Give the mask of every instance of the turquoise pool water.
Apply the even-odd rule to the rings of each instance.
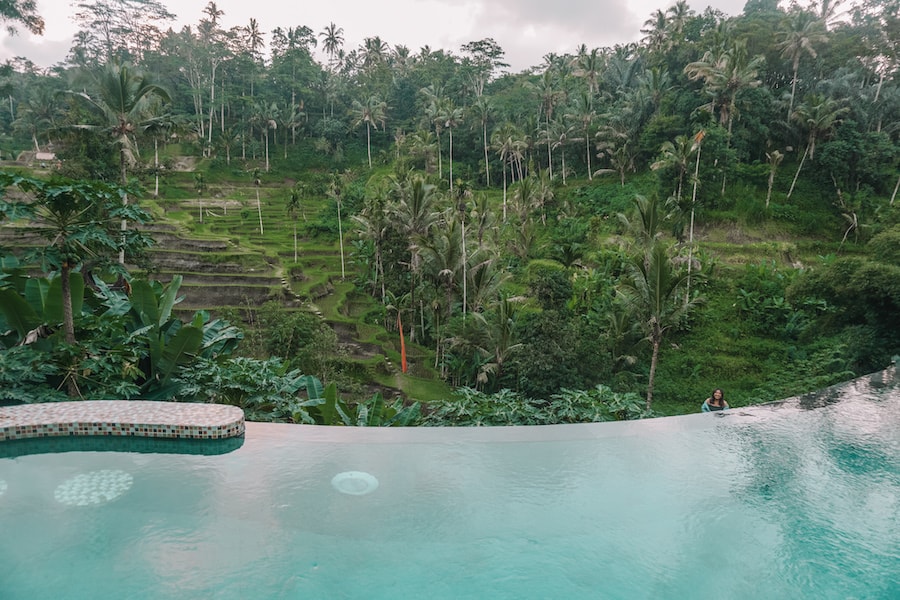
[[[799,399],[754,408],[625,423],[488,429],[352,429],[249,423],[243,445],[229,453],[208,456],[136,452],[78,451],[0,458],[0,597],[4,600],[77,599],[344,599],[507,599],[688,598],[697,599],[900,598],[900,390],[890,370]]]

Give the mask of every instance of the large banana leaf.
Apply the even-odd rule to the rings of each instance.
[[[306,388],[309,401],[310,400],[324,400],[324,389],[320,380],[314,376],[308,375],[306,377]]]
[[[180,365],[187,362],[196,355],[202,342],[203,334],[202,330],[192,326],[183,326],[178,331],[163,347],[158,365],[153,366],[154,371],[152,375],[160,384],[165,384]]]
[[[49,293],[50,282],[47,278],[30,278],[25,282],[24,295],[25,300],[33,309],[39,318],[43,319],[46,312],[47,297]],[[61,318],[57,323],[62,321]]]
[[[158,322],[160,326],[164,323],[169,320],[173,306],[178,303],[182,299],[177,297],[177,293],[182,283],[183,279],[182,275],[174,275],[171,281],[166,288],[164,293],[160,299],[159,308]]]
[[[132,281],[132,290],[130,298],[132,307],[141,324],[146,325],[159,325],[159,308],[153,288],[149,281],[142,279]]]
[[[8,326],[13,328],[21,336],[25,336],[28,332],[42,324],[42,320],[28,302],[12,288],[4,288],[0,290],[0,309]]]

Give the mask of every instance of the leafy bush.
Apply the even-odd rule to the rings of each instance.
[[[563,389],[546,401],[535,401],[515,392],[505,389],[493,394],[487,394],[471,388],[459,388],[451,398],[429,413],[422,420],[422,426],[483,426],[540,425],[628,420],[653,416],[650,412],[642,411],[643,402],[636,393],[617,393],[602,384],[590,390],[575,390]]]

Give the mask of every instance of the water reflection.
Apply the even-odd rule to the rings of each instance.
[[[249,423],[243,446],[219,457],[81,451],[0,459],[0,529],[11,543],[0,545],[0,573],[5,599],[73,597],[70,590],[83,586],[97,597],[159,598],[212,597],[223,599],[303,597],[383,599],[428,596],[430,600],[483,597],[500,598],[798,598],[899,597],[900,545],[900,393],[893,369],[824,391],[763,406],[637,422],[535,427],[390,429],[308,427]],[[53,489],[77,472],[122,468],[134,476],[134,486],[114,502],[98,507],[65,507],[53,501]],[[331,485],[336,473],[365,472],[378,479],[378,487],[365,495],[342,494]]]

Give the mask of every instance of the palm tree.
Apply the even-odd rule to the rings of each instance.
[[[661,53],[667,49],[668,39],[668,24],[665,13],[660,8],[652,13],[650,18],[645,21],[643,26],[640,31],[645,37],[641,40],[645,42],[649,50],[654,53]]]
[[[435,368],[443,364],[442,351],[444,344],[445,325],[450,321],[460,285],[465,281],[465,250],[463,246],[463,231],[454,215],[455,207],[451,207],[440,219],[439,225],[421,249],[423,277],[427,277],[432,283],[435,289],[443,291],[443,314],[438,313],[435,325],[436,334],[435,359]]]
[[[13,129],[27,133],[31,137],[35,152],[40,152],[39,136],[52,130],[55,126],[57,111],[56,101],[52,92],[46,88],[42,87],[29,93],[27,97],[19,104],[15,119],[10,123]]]
[[[262,133],[264,140],[265,162],[265,170],[268,174],[270,170],[269,153],[269,145],[268,130],[277,130],[277,122],[280,114],[280,110],[276,102],[272,102],[269,104],[258,104],[254,103],[252,107],[251,122]]]
[[[591,142],[592,136],[591,131],[594,121],[597,116],[592,106],[592,95],[583,93],[575,97],[573,101],[571,111],[564,116],[577,121],[581,124],[581,135],[585,144],[588,179],[591,180],[593,175],[591,164]]]
[[[335,64],[335,57],[341,48],[344,42],[343,32],[343,28],[337,26],[332,22],[318,35],[322,41],[322,46],[329,57],[329,67],[333,68]]]
[[[123,185],[127,184],[127,167],[135,162],[138,149],[134,133],[144,127],[151,125],[153,121],[162,117],[153,116],[158,110],[157,101],[170,102],[168,92],[138,71],[127,65],[110,63],[96,77],[95,84],[97,92],[94,97],[84,92],[65,91],[66,95],[81,102],[100,122],[99,124],[78,124],[74,128],[104,133],[110,137],[112,143],[118,147],[121,181]]]
[[[443,127],[444,121],[443,117],[446,100],[443,94],[443,88],[438,85],[430,85],[419,90],[425,96],[426,104],[424,111],[425,117],[428,123],[434,126],[437,143],[438,155],[438,171],[439,179],[443,179],[442,170],[442,157],[440,141],[440,133]]]
[[[161,168],[160,165],[158,147],[160,139],[163,139],[164,150],[169,136],[175,131],[184,126],[183,120],[170,114],[165,114],[147,123],[143,127],[144,131],[152,137],[154,148],[154,176],[155,180],[154,197],[159,197],[159,176]]]
[[[490,99],[485,96],[478,96],[472,105],[472,109],[478,116],[482,126],[484,159],[485,167],[485,182],[488,188],[491,185],[488,152],[487,122],[493,111],[493,105]]]
[[[790,119],[793,111],[800,59],[804,53],[815,59],[818,55],[813,45],[827,41],[827,33],[825,29],[824,22],[805,11],[795,11],[785,18],[785,29],[778,33],[779,40],[777,47],[781,52],[782,58],[790,58],[792,65],[792,71],[791,92],[787,118]]]
[[[141,73],[123,64],[109,63],[100,72],[95,81],[97,92],[95,96],[91,96],[84,92],[65,91],[66,95],[81,102],[101,124],[77,124],[74,128],[104,133],[119,150],[119,160],[122,186],[127,185],[127,167],[136,161],[137,145],[134,135],[137,130],[147,126],[160,117],[153,115],[159,112],[159,102],[169,102],[169,96],[166,90]],[[124,246],[120,253],[119,260],[122,265],[125,261]],[[127,223],[124,218],[121,223],[123,235],[127,228]]]
[[[599,77],[603,67],[603,57],[599,49],[595,48],[588,53],[584,53],[576,59],[576,67],[575,74],[585,79],[588,84],[588,97],[589,101],[588,106],[593,109],[593,98],[599,91]]]
[[[694,298],[685,304],[678,299],[688,279],[688,271],[677,267],[669,257],[665,245],[660,242],[654,242],[646,252],[638,255],[627,265],[627,276],[622,278],[617,289],[625,304],[639,323],[652,349],[646,400],[646,409],[650,411],[652,404],[656,370],[658,363],[660,346],[666,332],[681,321],[692,309],[703,301],[699,298]]]
[[[413,277],[410,278],[412,305],[415,306],[415,292],[417,280],[421,278],[422,248],[431,231],[437,225],[439,214],[436,209],[437,197],[435,186],[427,183],[423,176],[415,175],[403,181],[395,181],[394,188],[397,200],[391,208],[392,218],[399,226],[407,241],[410,257],[409,270]]]
[[[841,120],[841,116],[848,111],[848,107],[841,107],[837,100],[813,94],[805,99],[792,113],[792,120],[798,122],[807,132],[807,144],[796,173],[786,197],[790,198],[807,156],[813,161],[817,139],[826,137]]]
[[[226,165],[230,165],[231,149],[240,141],[241,135],[239,131],[233,126],[224,130],[218,137],[218,141],[221,148],[225,150],[226,158]]]
[[[243,41],[251,59],[253,65],[258,64],[262,59],[261,51],[265,44],[256,19],[251,17],[248,24],[241,30],[244,35]],[[255,68],[250,74],[250,97],[254,98],[255,80]]]
[[[663,143],[660,149],[660,158],[650,165],[652,170],[656,170],[666,168],[672,168],[676,171],[677,177],[677,182],[674,195],[679,208],[682,208],[681,202],[684,177],[690,165],[691,159],[694,149],[691,138],[687,136],[682,135],[676,137],[674,143],[667,141]]]
[[[681,37],[685,26],[692,12],[688,5],[686,0],[679,0],[665,12],[668,18],[668,23],[667,27],[671,34],[677,38]]]
[[[483,387],[492,380],[496,382],[502,377],[505,365],[523,345],[518,340],[519,327],[517,327],[518,308],[525,298],[500,294],[487,311],[472,313],[474,326],[466,329],[465,334],[451,340],[451,348],[472,348],[485,359],[480,365],[476,382]]]
[[[293,236],[294,262],[296,263],[298,259],[297,217],[297,214],[301,208],[302,184],[296,183],[291,189],[286,207],[286,211],[293,224]]]
[[[379,122],[384,128],[387,104],[376,96],[372,95],[367,98],[365,102],[353,101],[353,109],[355,121],[354,127],[364,123],[366,127],[367,139],[368,167],[372,169],[371,148],[371,127],[374,126],[376,130]]]
[[[378,36],[365,38],[360,48],[360,52],[362,56],[362,66],[366,71],[386,62],[389,52],[389,45]]]
[[[463,118],[463,109],[455,106],[452,100],[449,99],[443,106],[444,111],[442,115],[444,122],[443,126],[447,129],[449,136],[449,188],[452,193],[453,189],[453,129],[461,123]]]
[[[339,229],[339,242],[341,265],[341,276],[342,282],[345,278],[345,265],[343,239],[342,226],[342,217],[341,213],[342,203],[342,182],[338,175],[334,175],[328,190],[328,196],[335,200],[337,211],[337,217]]]
[[[420,158],[423,162],[425,172],[429,174],[433,174],[435,170],[435,161],[438,148],[434,135],[428,130],[418,130],[409,137],[409,154],[416,158]]]
[[[357,234],[361,240],[371,243],[374,255],[375,267],[373,286],[380,286],[382,303],[387,304],[387,291],[385,282],[384,259],[384,247],[390,223],[389,216],[386,211],[387,203],[387,194],[380,191],[370,196],[368,194],[361,212],[350,217],[357,225]]]
[[[761,82],[758,78],[758,69],[764,64],[764,58],[761,54],[750,59],[747,54],[746,38],[733,42],[731,47],[725,50],[707,51],[701,60],[690,63],[683,70],[691,80],[703,79],[706,92],[711,98],[710,102],[700,107],[713,112],[718,108],[720,124],[727,127],[729,142],[731,137],[733,121],[737,111],[736,102],[737,96],[742,90],[759,86]]]
[[[518,142],[521,133],[512,123],[506,123],[493,131],[491,138],[491,145],[498,153],[501,161],[503,177],[503,208],[502,215],[504,224],[507,218],[507,192],[508,188],[507,184],[506,167],[509,162],[510,166],[521,149]],[[516,180],[513,174],[513,182]]]
[[[574,137],[575,127],[567,124],[564,119],[557,119],[552,121],[547,129],[542,132],[547,138],[551,149],[555,150],[559,148],[561,157],[561,166],[560,170],[562,177],[562,182],[565,187],[566,183],[567,171],[565,150],[566,146],[573,142],[580,141],[578,138]],[[552,170],[549,170],[550,178],[553,179]]]

